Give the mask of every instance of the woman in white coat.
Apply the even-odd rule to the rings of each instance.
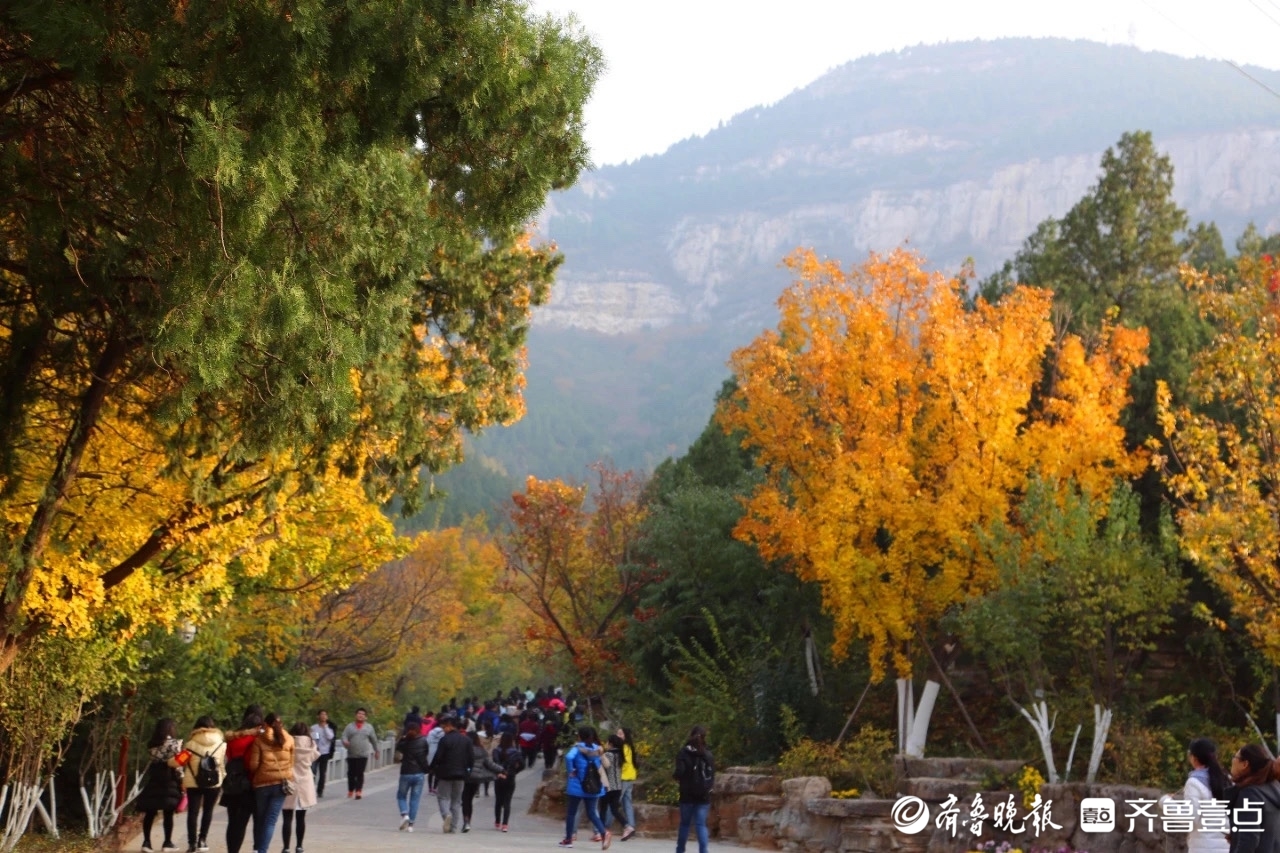
[[[1211,799],[1223,801],[1224,809],[1230,780],[1218,761],[1216,746],[1212,740],[1202,738],[1191,742],[1188,752],[1188,760],[1192,768],[1180,798],[1190,802],[1194,817],[1193,829],[1188,836],[1188,853],[1227,853],[1229,845],[1225,832],[1201,828],[1201,812],[1203,804]]]
[[[294,740],[294,754],[293,793],[286,796],[282,816],[282,835],[285,853],[289,853],[293,826],[296,821],[296,844],[295,853],[303,853],[303,845],[306,828],[306,810],[315,805],[317,801],[315,782],[311,771],[312,765],[319,757],[320,753],[310,735],[307,725],[299,721],[289,730]]]

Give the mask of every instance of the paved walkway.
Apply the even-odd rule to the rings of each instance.
[[[414,833],[399,832],[399,813],[395,799],[398,780],[398,765],[368,772],[362,801],[346,798],[345,779],[330,780],[324,798],[307,813],[306,853],[380,853],[387,850],[408,853],[540,853],[555,850],[563,834],[563,822],[527,814],[533,791],[541,777],[540,769],[520,774],[513,803],[510,830],[506,835],[493,829],[493,798],[476,797],[472,832],[444,834],[435,797],[424,793]],[[675,840],[634,837],[623,844],[615,836],[610,853],[672,853]],[[209,840],[213,853],[225,853],[225,810],[217,806]],[[180,851],[186,851],[185,814],[175,815],[174,840]],[[584,822],[575,850],[598,850],[601,845],[589,841],[592,831]],[[278,825],[271,844],[272,852],[284,849]],[[141,845],[140,835],[123,853],[137,853]],[[152,837],[158,851],[161,839],[158,822]],[[251,836],[241,853],[252,853]],[[697,853],[696,839],[690,838],[689,850]],[[713,848],[735,846],[712,841]]]

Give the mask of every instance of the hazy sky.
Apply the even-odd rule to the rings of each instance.
[[[587,134],[597,166],[661,152],[678,140],[705,132],[749,107],[776,101],[830,69],[858,57],[921,44],[1012,36],[1054,36],[1131,44],[1143,48],[1280,69],[1280,0],[987,0],[980,2],[921,0],[789,0],[771,3],[741,0],[529,0],[536,12],[573,13],[605,52],[608,67],[587,110]],[[1240,76],[1240,86],[1255,85]]]

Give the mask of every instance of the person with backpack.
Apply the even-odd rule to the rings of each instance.
[[[472,730],[467,736],[472,745],[472,762],[471,771],[463,785],[462,800],[463,833],[470,832],[474,799],[481,784],[487,785],[496,780],[498,774],[504,771],[502,765],[492,760],[488,752],[481,743],[478,733]]]
[[[255,706],[249,706],[242,720],[240,729],[226,735],[226,759],[220,804],[227,809],[228,820],[226,834],[227,853],[239,853],[250,821],[255,819],[255,832],[256,836],[255,803],[252,784],[245,762],[247,752],[262,729],[263,717]]]
[[[198,719],[184,746],[185,756],[181,754],[169,763],[181,766],[183,775],[182,783],[188,799],[187,821],[188,853],[202,853],[209,850],[207,837],[225,774],[225,767],[227,746],[224,735],[210,715]]]
[[[296,821],[296,847],[293,853],[303,853],[303,846],[306,829],[306,811],[316,805],[318,797],[311,768],[319,756],[319,751],[309,734],[309,730],[305,722],[298,722],[289,730],[294,742],[293,793],[286,795],[282,810],[282,836],[284,853],[289,853],[293,825]]]
[[[596,735],[594,728],[584,726],[578,729],[578,742],[566,752],[564,759],[568,777],[566,791],[568,805],[565,838],[557,845],[562,848],[573,848],[579,807],[585,805],[587,816],[600,837],[602,850],[608,849],[612,840],[612,833],[603,825],[598,812],[597,800],[604,794],[604,785],[601,776],[601,750],[595,745]]]
[[[501,738],[497,747],[493,749],[491,757],[494,763],[502,767],[502,771],[496,775],[494,784],[495,802],[495,831],[508,832],[511,812],[511,805],[515,790],[516,775],[524,768],[523,751],[516,747],[516,739],[509,733],[504,733]]]
[[[540,748],[540,726],[533,712],[526,710],[522,715],[518,727],[518,736],[520,747],[524,753],[524,763],[526,767],[532,768],[536,762]]]
[[[162,851],[177,851],[172,839],[174,816],[182,797],[184,771],[178,767],[176,760],[183,748],[183,742],[176,737],[176,722],[168,717],[158,720],[148,744],[150,759],[143,787],[137,799],[136,809],[143,813],[143,838],[142,853],[153,853],[151,833],[156,815],[162,812],[164,839]]]
[[[311,738],[319,752],[319,757],[313,766],[316,774],[316,798],[322,798],[325,785],[328,765],[335,751],[337,740],[336,729],[329,720],[327,711],[322,709],[317,714],[317,723],[311,726],[310,734]]]
[[[680,820],[677,838],[676,853],[685,853],[686,845],[691,826],[695,829],[700,853],[707,853],[709,840],[707,826],[711,793],[714,783],[714,760],[711,752],[706,745],[706,729],[700,725],[694,725],[686,742],[677,755],[673,777],[679,784],[679,798]]]

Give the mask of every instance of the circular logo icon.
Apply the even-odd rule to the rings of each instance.
[[[897,799],[891,811],[891,817],[897,829],[906,834],[916,834],[920,832],[928,825],[930,817],[928,807],[921,798],[913,796],[907,796]]]

